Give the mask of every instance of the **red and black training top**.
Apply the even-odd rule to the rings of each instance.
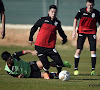
[[[5,11],[4,6],[2,1],[0,0],[0,14],[4,12]]]
[[[60,21],[56,18],[52,21],[50,17],[48,16],[46,17],[41,17],[41,19],[39,19],[31,29],[30,34],[29,41],[33,41],[33,36],[36,31],[38,28],[39,26],[40,28],[40,30],[39,30],[35,44],[37,46],[49,48],[54,48],[56,43],[56,30],[58,30],[58,32],[63,39],[66,39],[66,36],[63,30],[62,30]]]
[[[97,30],[97,24],[96,26],[97,22],[100,24],[100,12],[98,10],[94,9],[93,8],[93,12],[89,13],[87,12],[87,8],[83,8],[79,10],[75,18],[78,20],[79,18],[80,20],[78,29],[78,33],[91,34],[96,34]]]

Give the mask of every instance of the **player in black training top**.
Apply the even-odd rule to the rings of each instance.
[[[56,40],[56,34],[58,29],[58,32],[62,38],[63,39],[62,42],[63,40],[62,44],[65,44],[67,41],[67,37],[61,27],[61,23],[60,22],[56,17],[57,11],[57,7],[54,5],[50,5],[49,8],[48,15],[47,17],[43,17],[37,21],[33,27],[31,29],[30,34],[29,41],[32,45],[33,41],[33,36],[36,31],[37,31],[38,27],[40,27],[39,34],[38,32],[37,38],[35,44],[35,49],[37,50],[39,59],[40,59],[43,64],[43,67],[44,71],[49,73],[48,69],[49,69],[50,66],[49,63],[47,56],[48,56],[55,61],[55,62],[57,66],[58,74],[62,69],[63,63],[61,58],[59,54],[55,48]]]
[[[94,7],[94,0],[87,0],[86,5],[88,7],[80,9],[77,14],[74,20],[73,26],[74,28],[72,37],[73,37],[74,40],[76,37],[76,28],[78,20],[80,19],[79,26],[77,31],[78,35],[77,45],[77,49],[75,55],[74,54],[75,62],[75,68],[74,75],[79,75],[78,66],[79,61],[81,52],[83,48],[83,45],[85,41],[85,40],[87,36],[90,46],[91,56],[92,68],[91,75],[96,75],[95,71],[96,59],[96,37],[97,27],[96,25],[98,21],[99,25],[99,30],[100,28],[100,12],[92,7]],[[100,42],[100,32],[99,34],[99,37],[98,38]]]

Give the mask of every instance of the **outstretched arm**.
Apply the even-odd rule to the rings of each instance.
[[[30,50],[22,50],[24,51],[15,52],[12,56],[18,60],[20,60],[20,58],[19,57],[28,53],[30,53],[34,56],[35,55],[37,55],[37,51],[35,49],[34,51]]]
[[[35,49],[34,51],[30,50],[23,50],[23,52],[22,50],[23,54],[31,53],[33,56],[36,55],[37,55],[37,51]]]

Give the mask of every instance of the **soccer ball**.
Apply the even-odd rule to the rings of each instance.
[[[65,81],[69,80],[70,77],[70,73],[68,71],[64,70],[60,72],[59,75],[59,79],[63,81]]]

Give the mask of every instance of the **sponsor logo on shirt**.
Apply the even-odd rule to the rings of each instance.
[[[83,13],[83,15],[89,15],[87,13]]]
[[[44,22],[49,22],[49,20],[45,20]]]

